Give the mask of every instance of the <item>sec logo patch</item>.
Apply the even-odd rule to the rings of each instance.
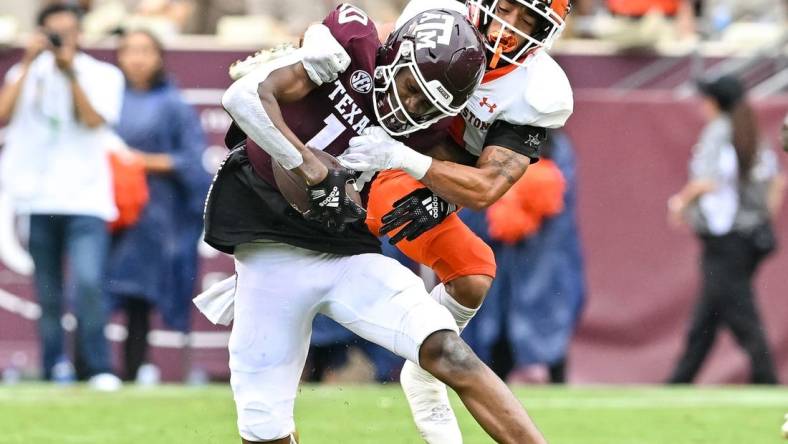
[[[365,94],[370,92],[372,88],[372,81],[371,76],[366,72],[361,70],[357,70],[351,74],[350,82],[352,89],[360,93]]]

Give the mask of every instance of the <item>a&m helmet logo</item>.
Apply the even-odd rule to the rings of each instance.
[[[415,36],[417,50],[424,49],[435,49],[438,44],[443,45],[450,44],[452,31],[454,24],[454,18],[451,14],[440,13],[424,12],[413,29]]]
[[[362,70],[357,70],[353,72],[350,78],[350,82],[352,89],[360,93],[365,94],[369,93],[372,88],[372,80],[370,75],[366,72]]]

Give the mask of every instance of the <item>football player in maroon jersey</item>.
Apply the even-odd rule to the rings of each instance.
[[[410,143],[418,143],[419,132],[444,117],[458,114],[481,79],[485,63],[480,36],[462,15],[444,10],[428,10],[407,21],[381,47],[373,23],[358,8],[345,4],[333,11],[321,24],[348,56],[334,73],[322,71],[309,63],[309,48],[293,51],[259,66],[236,81],[222,99],[236,125],[228,140],[234,147],[217,174],[206,204],[206,242],[235,256],[237,280],[234,296],[234,323],[229,346],[231,379],[237,409],[239,430],[244,442],[294,442],[293,404],[306,355],[313,316],[323,313],[361,336],[415,362],[454,389],[483,428],[499,443],[544,443],[543,438],[511,391],[479,360],[457,334],[457,327],[449,311],[428,297],[421,280],[399,263],[380,254],[377,238],[365,227],[363,210],[343,195],[345,183],[353,177],[344,169],[329,169],[316,159],[307,146],[338,155],[347,148],[349,139],[375,123],[393,135],[412,134]],[[312,200],[309,220],[293,209],[277,189],[270,167],[274,161],[304,177]],[[411,163],[414,175],[429,165],[429,157],[414,152]]]

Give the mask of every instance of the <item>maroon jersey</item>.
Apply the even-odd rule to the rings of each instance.
[[[286,243],[311,250],[344,255],[380,252],[380,243],[367,227],[363,220],[349,225],[343,233],[328,232],[321,225],[307,220],[290,206],[276,187],[271,167],[272,157],[247,137],[244,144],[236,144],[236,137],[239,133],[237,128],[228,133],[228,146],[236,147],[228,156],[215,177],[205,208],[205,241],[221,251],[232,253],[235,246],[255,240],[266,239]],[[297,102],[280,105],[285,122],[300,140],[306,144],[337,156],[346,150],[350,139],[360,134],[365,128],[377,124],[373,107],[373,77],[378,49],[380,45],[374,24],[363,12],[354,6],[343,4],[330,13],[323,22],[350,57],[351,63],[335,82],[322,85]],[[447,133],[436,123],[436,128],[420,131],[406,138],[406,143],[416,148],[426,148],[433,145]],[[361,196],[366,201],[366,189]]]
[[[322,21],[338,42],[347,52],[351,61],[349,67],[333,82],[324,84],[313,90],[304,98],[294,103],[280,105],[285,122],[298,138],[307,145],[337,156],[347,148],[350,138],[357,136],[366,128],[376,123],[372,99],[373,77],[377,52],[380,44],[375,26],[363,11],[349,4],[341,4]],[[248,138],[246,144],[247,155],[257,174],[275,188],[271,166],[271,156]]]
[[[236,147],[227,157],[217,173],[207,199],[205,210],[205,241],[221,251],[232,253],[236,245],[261,239],[273,240],[316,251],[345,255],[381,252],[379,241],[368,229],[363,220],[349,225],[343,233],[328,232],[319,224],[307,220],[290,206],[276,188],[271,167],[271,157],[248,137],[243,145],[236,145],[235,138],[238,133],[238,128],[228,133],[229,146]],[[374,113],[372,100],[373,74],[378,49],[380,45],[374,24],[361,10],[350,5],[340,5],[323,22],[350,56],[351,64],[335,82],[322,85],[297,102],[281,106],[284,120],[302,142],[337,156],[347,148],[350,138],[359,135],[365,128],[374,124]]]

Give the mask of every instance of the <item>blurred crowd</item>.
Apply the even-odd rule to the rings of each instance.
[[[640,47],[679,42],[695,42],[699,40],[711,40],[742,44],[762,44],[783,38],[786,20],[786,2],[782,0],[754,0],[750,1],[728,0],[577,0],[573,30],[569,32],[576,36],[608,40],[626,47]]]
[[[0,7],[0,17],[5,17],[5,26],[29,31],[32,17],[39,8],[48,4],[71,4],[85,10],[84,27],[86,38],[95,39],[115,32],[119,29],[144,26],[163,36],[170,36],[178,34],[214,34],[226,41],[263,45],[276,44],[300,35],[310,23],[320,21],[333,7],[342,2],[334,0],[321,0],[306,2],[278,0],[67,0],[6,0]],[[354,2],[373,15],[380,22],[392,22],[399,14],[406,1],[400,0],[362,0]],[[0,30],[0,41],[3,34]]]
[[[78,6],[85,11],[84,26],[86,36],[93,41],[121,29],[144,26],[162,36],[182,34],[212,34],[227,42],[263,45],[272,45],[300,35],[309,23],[321,20],[330,9],[341,2],[337,0],[321,0],[306,2],[275,0],[6,0],[0,4],[0,42],[13,40],[18,31],[30,31],[33,17],[38,9],[49,4],[60,3]],[[777,41],[783,37],[786,21],[786,0],[578,0],[573,2],[573,9],[564,37],[609,41],[624,49],[672,45],[678,42],[692,43],[702,40],[722,41],[734,44],[758,45]],[[407,0],[357,0],[352,2],[359,5],[379,23],[393,22]]]

